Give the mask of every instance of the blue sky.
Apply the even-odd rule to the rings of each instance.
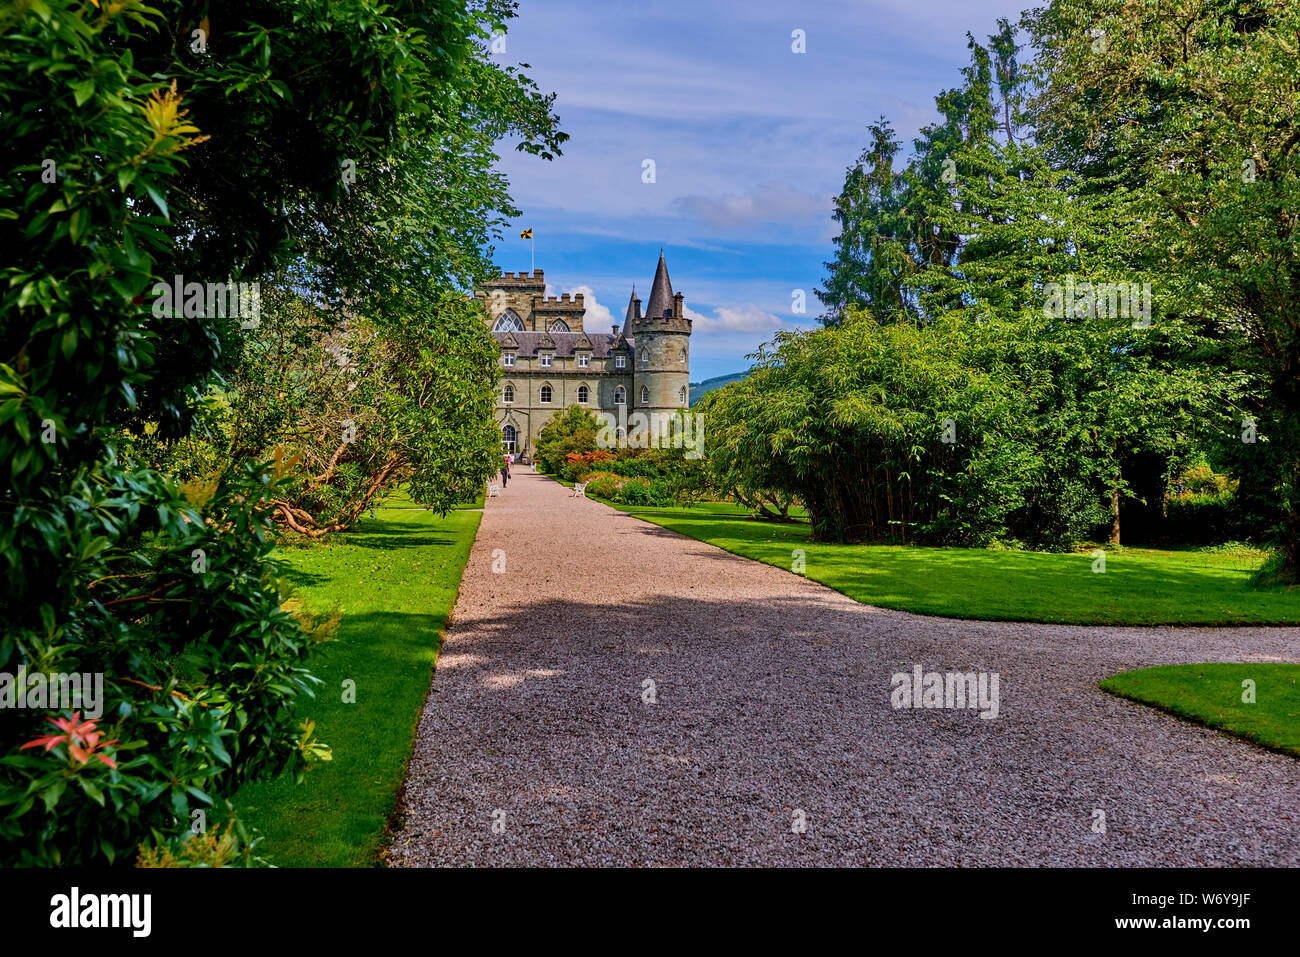
[[[632,282],[646,299],[660,246],[664,247],[672,280],[693,317],[691,377],[696,380],[747,369],[747,355],[780,328],[813,326],[821,308],[812,291],[822,283],[835,229],[830,208],[845,171],[865,146],[867,123],[888,115],[905,144],[936,116],[933,95],[957,84],[968,58],[966,31],[984,40],[1000,16],[1016,19],[1025,0],[881,0],[877,2],[712,2],[708,0],[522,0],[499,57],[510,63],[524,63],[543,91],[557,93],[556,110],[570,139],[562,157],[550,163],[505,149],[502,163],[523,216],[497,247],[496,262],[506,271],[529,269],[529,244],[517,235],[524,226],[534,227],[537,263],[556,293],[583,291],[588,305],[587,328],[604,330],[623,319]],[[807,293],[807,313],[792,312],[794,289]],[[805,33],[806,53],[792,52],[796,28]],[[643,183],[643,162],[655,163],[655,183]]]

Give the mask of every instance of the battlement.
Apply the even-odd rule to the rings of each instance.
[[[530,273],[523,271],[517,273],[505,272],[488,286],[502,285],[545,285],[543,270],[537,269]]]
[[[534,296],[532,300],[533,310],[539,312],[575,312],[585,310],[584,299],[584,294],[580,293],[575,294],[571,297],[567,292],[558,297]]]
[[[672,316],[650,317],[646,316],[637,320],[628,333],[634,336],[638,333],[668,333],[672,332],[690,334],[692,327],[692,320],[683,316]]]

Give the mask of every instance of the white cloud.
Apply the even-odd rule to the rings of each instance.
[[[563,291],[571,295],[582,294],[584,298],[585,313],[583,319],[584,328],[593,332],[606,331],[615,321],[610,309],[603,304],[599,303],[591,286],[584,284],[567,288]]]
[[[778,184],[766,183],[749,192],[722,195],[717,198],[699,195],[689,195],[677,198],[674,203],[677,207],[717,228],[729,228],[749,223],[794,222],[827,219],[833,206],[832,194],[818,195]]]
[[[755,305],[746,304],[736,308],[718,307],[711,316],[696,311],[688,307],[684,307],[684,314],[693,321],[693,334],[762,333],[769,333],[788,324],[782,318]]]

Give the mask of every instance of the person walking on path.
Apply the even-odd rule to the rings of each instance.
[[[501,482],[503,490],[507,486],[510,475],[510,457],[508,453],[503,456],[500,470]]]

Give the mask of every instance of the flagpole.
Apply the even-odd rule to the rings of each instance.
[[[530,272],[535,273],[535,240],[531,234],[531,229],[530,231]]]

